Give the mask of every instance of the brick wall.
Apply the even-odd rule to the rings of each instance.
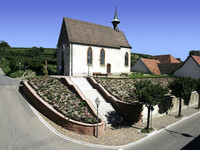
[[[35,108],[51,120],[62,127],[80,134],[88,135],[92,136],[93,134],[95,137],[96,133],[96,124],[89,124],[80,122],[70,119],[69,119],[57,111],[50,105],[44,101],[41,97],[37,95],[36,91],[25,81],[23,83],[23,91],[26,96]],[[102,122],[100,123],[99,124],[99,135],[101,135],[104,131],[104,123]]]
[[[95,81],[94,78],[90,77],[87,78],[87,79],[92,86],[99,91],[99,93],[103,96],[105,100],[112,104],[112,105],[117,111],[121,112],[122,116],[127,120],[133,122],[137,122],[141,120],[141,113],[143,109],[143,104],[137,102],[132,104],[120,101],[105,90],[105,88],[100,84]]]

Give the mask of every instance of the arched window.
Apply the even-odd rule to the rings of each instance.
[[[127,52],[126,51],[125,58],[125,66],[128,66],[128,58],[129,60],[128,56],[129,57]]]
[[[105,64],[105,50],[103,49],[101,49],[100,54],[100,64],[103,65]]]
[[[92,64],[92,49],[93,48],[89,47],[87,53],[87,62],[88,64]]]

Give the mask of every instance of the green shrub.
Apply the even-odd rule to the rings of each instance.
[[[23,76],[26,77],[31,77],[36,76],[36,72],[35,72],[31,70],[26,70],[26,72],[24,72]]]
[[[0,66],[6,75],[9,74],[7,73],[11,71],[11,70],[9,66],[9,61],[5,58],[1,58],[0,61]]]
[[[55,75],[57,72],[57,65],[47,64],[48,73],[51,75]]]
[[[25,71],[20,70],[22,71],[17,70],[19,71],[14,72],[10,74],[10,77],[15,78],[17,78],[22,77],[22,76],[24,72]]]

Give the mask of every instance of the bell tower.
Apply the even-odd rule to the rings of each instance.
[[[114,18],[111,23],[113,24],[113,27],[114,31],[119,32],[119,31],[118,27],[117,27],[120,22],[117,15],[117,7],[115,7],[115,13]]]

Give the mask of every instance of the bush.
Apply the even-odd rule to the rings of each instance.
[[[17,71],[10,74],[10,77],[15,78],[17,78],[22,77],[22,76],[24,72],[25,71],[20,70],[22,71]]]
[[[47,64],[47,68],[50,75],[55,75],[57,72],[57,65]]]
[[[31,70],[26,70],[26,72],[24,72],[23,76],[26,77],[31,77],[36,76],[36,72],[35,72]]]
[[[11,70],[9,66],[9,61],[5,58],[1,58],[0,61],[0,66],[6,75],[9,74],[7,73],[11,71]]]

